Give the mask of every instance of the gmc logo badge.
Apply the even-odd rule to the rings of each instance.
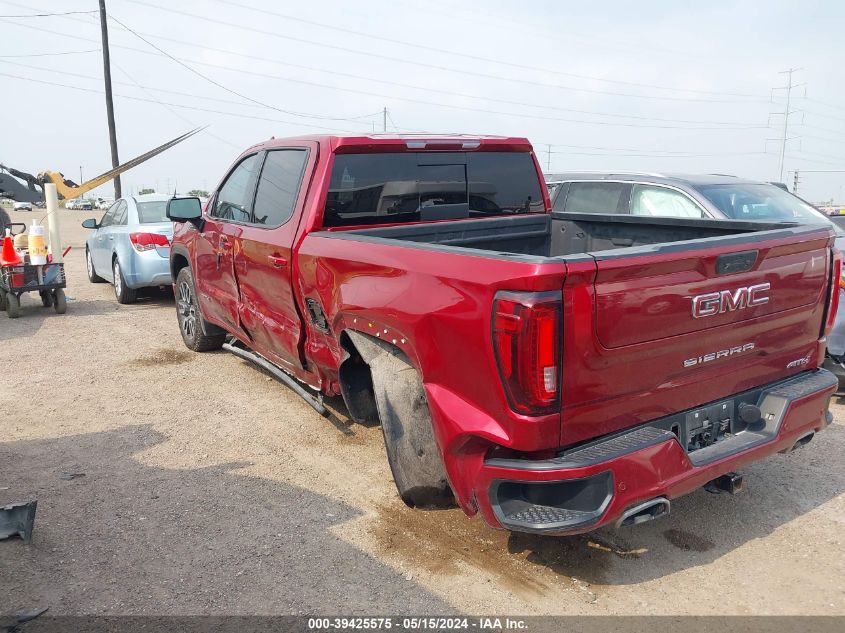
[[[701,318],[761,305],[768,303],[770,298],[766,294],[770,289],[770,283],[763,283],[739,288],[733,291],[727,290],[699,295],[692,297],[692,317]]]

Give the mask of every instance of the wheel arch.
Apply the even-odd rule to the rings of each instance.
[[[408,506],[428,508],[454,506],[454,497],[436,439],[421,373],[404,351],[392,343],[356,330],[344,330],[340,339],[347,356],[339,368],[339,380],[343,397],[351,416],[358,422],[380,421],[390,467],[401,498]]]
[[[171,247],[170,264],[171,277],[172,277],[174,283],[181,269],[186,267],[190,267],[190,260],[188,254],[184,249]]]

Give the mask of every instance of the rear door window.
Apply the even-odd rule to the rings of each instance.
[[[324,215],[323,226],[342,226],[468,218],[510,214],[545,212],[540,180],[531,154],[522,152],[403,152],[371,154],[339,154],[335,156]]]
[[[252,194],[254,190],[254,173],[257,163],[257,153],[242,160],[232,171],[220,189],[213,208],[210,213],[211,217],[238,222],[251,222]]]
[[[166,214],[167,200],[155,201],[138,202],[136,206],[138,214],[138,221],[142,224],[150,224],[154,223],[169,222]]]
[[[665,187],[650,185],[638,185],[633,186],[631,201],[631,214],[640,216],[663,217],[698,218],[705,217],[702,209],[684,193]]]
[[[574,182],[570,184],[564,207],[565,212],[581,213],[624,214],[629,213],[628,204],[630,195],[631,185],[627,183],[607,182],[594,182]]]
[[[253,212],[253,222],[259,226],[278,227],[292,217],[307,158],[307,149],[282,149],[268,151],[259,179]]]

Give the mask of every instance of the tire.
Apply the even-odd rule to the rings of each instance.
[[[136,290],[132,289],[127,286],[121,270],[120,264],[118,258],[115,256],[113,263],[114,286],[115,295],[119,304],[131,304],[135,302],[137,297]]]
[[[39,295],[40,295],[43,307],[52,307],[53,303],[51,291],[39,291]]]
[[[420,375],[402,352],[383,342],[356,333],[352,338],[365,361],[370,367],[376,404],[383,433],[388,461],[400,496],[407,506],[428,509],[450,507],[456,505],[434,437],[429,409]]]
[[[176,278],[175,300],[176,300],[177,319],[184,344],[194,352],[205,352],[219,349],[225,341],[226,332],[209,334],[209,331],[220,330],[205,321],[200,312],[191,269],[185,266],[179,272]]]
[[[20,304],[19,297],[11,293],[6,293],[5,302],[5,307],[7,314],[8,318],[13,319],[20,317]]]
[[[94,267],[92,258],[89,250],[86,246],[86,265],[89,282],[94,283],[103,283],[105,280],[96,274]]]
[[[67,309],[67,303],[65,293],[63,289],[59,288],[52,292],[52,302],[54,309],[57,314],[65,314]]]

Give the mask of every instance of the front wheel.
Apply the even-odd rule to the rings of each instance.
[[[93,264],[93,260],[89,249],[86,248],[86,262],[87,274],[88,278],[91,283],[103,283],[105,280],[98,275],[97,275]]]
[[[52,302],[54,309],[57,314],[65,314],[67,307],[67,302],[65,293],[63,289],[59,288],[52,292]]]
[[[225,333],[208,335],[206,331],[212,328],[211,324],[206,324],[200,313],[191,268],[185,267],[179,271],[176,280],[176,289],[175,293],[177,313],[177,318],[184,344],[190,349],[197,352],[203,352],[219,349],[225,341]]]
[[[129,288],[126,284],[125,279],[122,273],[119,261],[116,256],[113,263],[114,283],[114,289],[117,300],[120,304],[130,304],[136,302],[136,290]]]

